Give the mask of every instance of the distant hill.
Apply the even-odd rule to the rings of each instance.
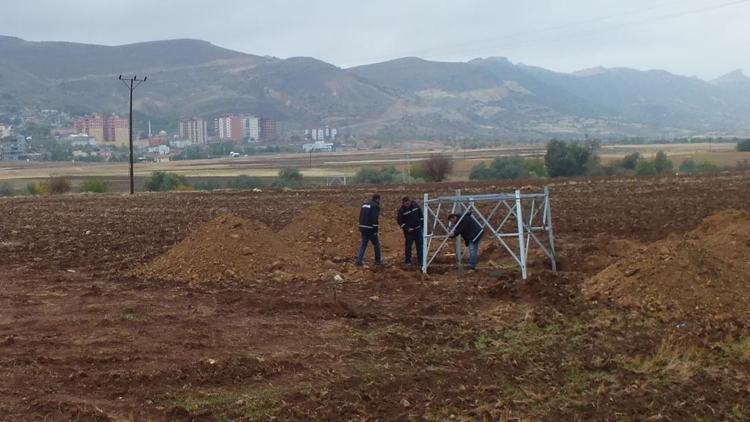
[[[284,59],[251,55],[222,48],[204,41],[187,39],[150,42],[119,46],[106,46],[61,42],[30,42],[17,38],[0,36],[0,113],[21,114],[40,108],[58,108],[74,114],[126,112],[126,90],[116,80],[117,75],[147,74],[150,80],[137,91],[135,107],[139,114],[163,121],[174,121],[183,116],[213,117],[226,113],[252,113],[281,120],[288,131],[327,124],[357,136],[389,139],[465,137],[504,138],[508,139],[593,136],[608,137],[637,136],[671,136],[710,132],[750,134],[750,80],[739,70],[710,82],[657,70],[641,71],[624,68],[594,68],[568,74],[515,63],[501,57],[480,58],[466,62],[437,62],[411,57],[345,69],[312,58],[300,57]]]
[[[736,94],[746,80],[736,76],[730,88],[728,82],[714,84],[695,78],[680,76],[659,70],[641,71],[624,68],[609,69],[600,67],[569,74],[555,72],[532,66],[516,65],[504,58],[493,57],[462,63],[429,62],[415,59],[403,59],[352,68],[351,71],[369,79],[382,86],[396,89],[418,96],[422,101],[440,110],[449,105],[456,119],[463,119],[487,132],[530,137],[539,136],[573,136],[585,133],[601,136],[655,136],[684,135],[711,131],[741,133],[750,133],[750,118],[745,111],[750,103],[750,95],[741,100]]]
[[[182,116],[212,117],[226,113],[254,113],[288,122],[295,128],[330,122],[341,126],[366,121],[385,111],[395,100],[391,94],[351,73],[312,58],[298,58],[282,59],[250,55],[221,48],[204,41],[192,40],[157,41],[114,47],[58,42],[30,42],[10,37],[0,37],[0,108],[59,108],[75,114],[94,112],[126,112],[126,90],[116,79],[117,75],[148,74],[149,80],[137,91],[135,109],[160,119],[177,119]]]

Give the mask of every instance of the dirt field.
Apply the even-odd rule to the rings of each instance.
[[[519,187],[508,184],[452,184],[383,188],[384,268],[358,269],[351,264],[357,239],[356,221],[348,221],[369,190],[361,188],[286,191],[72,196],[0,199],[0,415],[3,420],[384,420],[747,420],[750,416],[750,339],[746,316],[722,308],[720,314],[665,313],[586,296],[583,286],[594,275],[656,242],[697,230],[707,216],[729,209],[750,210],[750,173],[673,178],[552,181],[550,187],[561,272],[553,274],[537,263],[528,282],[522,284],[513,270],[496,270],[485,258],[474,275],[451,271],[423,276],[401,265],[400,237],[392,218],[401,196],[407,193],[502,192]],[[253,268],[241,275],[158,277],[147,269],[171,269],[168,265],[149,267],[156,259],[178,255],[189,264],[190,236],[217,234],[223,224],[243,235],[226,239],[227,254]],[[266,250],[237,248],[250,233],[272,237]],[[729,270],[737,289],[750,288],[745,274]],[[204,224],[228,213],[236,216],[215,220],[217,229],[206,232]],[[716,296],[748,293],[716,290]],[[208,254],[217,251],[201,248],[195,253]],[[208,262],[221,269],[224,261]]]

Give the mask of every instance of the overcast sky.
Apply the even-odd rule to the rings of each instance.
[[[504,56],[513,61],[568,72],[596,66],[668,70],[675,73],[711,79],[738,68],[750,71],[750,0],[524,0],[263,0],[129,0],[121,1],[83,0],[2,0],[0,33],[30,40],[58,40],[113,45],[172,38],[198,38],[225,47],[249,53],[282,57],[311,56],[344,67],[381,61],[406,56],[417,56],[433,60],[462,61],[477,57]]]

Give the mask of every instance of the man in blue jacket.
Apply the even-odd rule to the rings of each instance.
[[[406,265],[411,265],[412,244],[416,243],[416,251],[420,269],[422,265],[423,229],[423,214],[421,208],[406,195],[402,200],[402,205],[399,209],[397,215],[397,222],[403,232],[405,240],[405,252],[404,256]]]
[[[460,234],[469,250],[469,255],[468,268],[475,271],[478,258],[479,244],[483,234],[483,229],[471,212],[467,212],[461,219],[461,214],[453,214],[449,215],[449,219],[450,223],[453,227],[449,237],[454,238]]]
[[[366,202],[361,206],[359,220],[359,230],[361,234],[361,243],[356,260],[356,265],[362,266],[364,256],[368,243],[372,242],[374,248],[375,260],[375,265],[381,265],[381,255],[380,244],[378,236],[378,224],[380,208],[380,194],[374,194],[369,201]]]

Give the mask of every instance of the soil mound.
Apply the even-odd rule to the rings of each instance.
[[[149,265],[139,271],[140,275],[153,278],[190,280],[194,281],[253,280],[265,277],[270,279],[291,280],[301,270],[308,260],[303,254],[291,253],[289,246],[282,241],[279,235],[260,223],[248,220],[232,215],[221,215],[201,227]]]
[[[612,300],[620,305],[638,307],[655,313],[667,319],[688,320],[738,320],[744,323],[750,323],[750,216],[746,211],[727,210],[705,219],[700,227],[682,236],[673,236],[635,250],[584,283],[584,292],[590,297]]]
[[[309,206],[300,212],[290,223],[281,230],[280,236],[288,245],[294,245],[296,250],[313,257],[313,261],[330,260],[336,262],[349,261],[353,260],[360,242],[360,236],[358,227],[359,207],[333,205],[325,203]],[[395,216],[381,210],[380,223],[380,237],[383,255],[389,255],[397,252],[402,253],[403,243],[403,236],[395,221],[388,220]],[[367,255],[370,259],[372,253],[371,248]]]

